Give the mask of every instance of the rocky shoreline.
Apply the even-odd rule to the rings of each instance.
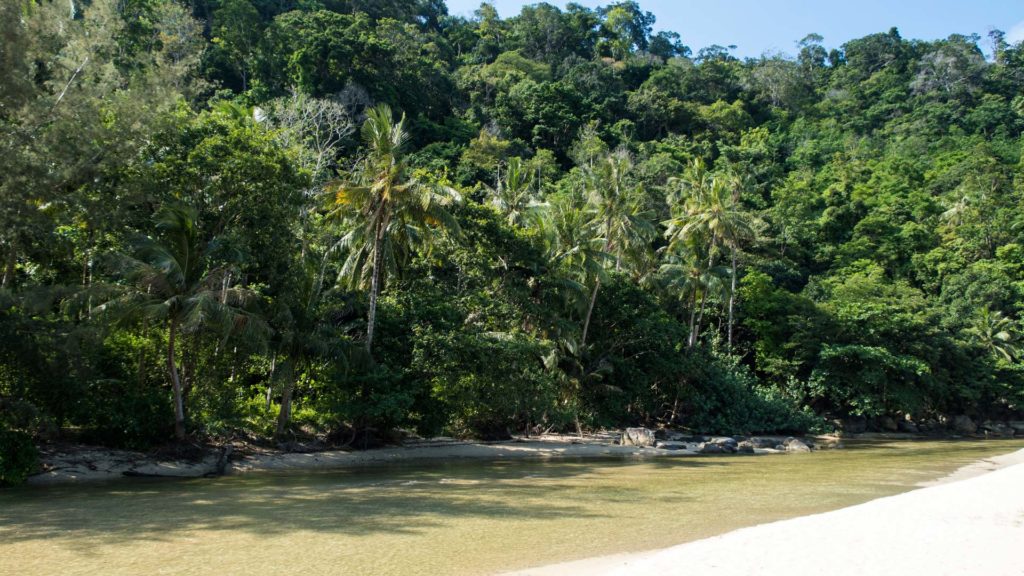
[[[199,478],[223,475],[290,470],[314,470],[381,465],[395,462],[450,459],[590,458],[613,457],[689,457],[711,454],[757,455],[810,452],[814,450],[840,448],[845,440],[891,440],[936,437],[919,433],[866,432],[833,436],[709,436],[688,434],[680,431],[628,428],[622,431],[606,431],[582,435],[544,435],[489,442],[457,440],[452,438],[406,438],[401,445],[360,451],[344,449],[319,449],[310,446],[292,445],[289,450],[277,450],[242,442],[230,442],[215,446],[193,446],[184,453],[150,453],[70,444],[41,446],[41,471],[28,479],[30,485],[47,485],[116,480],[131,477]],[[996,435],[976,427],[974,433],[943,437],[1014,437],[1002,430]],[[1019,436],[1024,436],[1024,422],[1018,427],[1004,425]]]

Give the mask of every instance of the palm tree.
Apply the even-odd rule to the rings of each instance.
[[[699,303],[705,302],[708,296],[720,288],[720,271],[718,267],[711,269],[707,268],[707,262],[699,248],[695,246],[682,246],[678,243],[671,243],[662,249],[663,264],[659,267],[659,275],[666,289],[678,295],[689,311],[687,346],[692,347],[696,342],[699,331],[698,317]]]
[[[506,216],[508,224],[515,226],[521,226],[525,224],[528,217],[535,216],[538,208],[542,206],[534,196],[534,179],[530,170],[519,157],[513,157],[508,160],[503,178],[499,178],[495,189],[488,188],[491,204]]]
[[[123,277],[129,284],[118,288],[115,296],[97,308],[95,312],[112,312],[126,318],[139,318],[148,323],[163,323],[167,331],[166,366],[173,390],[175,418],[175,435],[179,440],[185,438],[185,415],[182,382],[178,371],[176,344],[180,334],[194,333],[206,328],[218,328],[224,335],[263,336],[266,332],[266,324],[260,319],[240,307],[255,297],[253,292],[236,285],[238,274],[231,266],[217,265],[210,256],[216,242],[203,243],[197,224],[198,216],[193,208],[181,205],[173,205],[162,208],[156,215],[157,238],[145,237],[136,242],[135,256],[123,258]]]
[[[753,237],[754,233],[750,216],[743,210],[739,200],[739,182],[734,178],[710,173],[701,159],[695,159],[682,178],[671,180],[679,192],[670,199],[676,206],[676,215],[665,223],[670,253],[678,253],[681,246],[687,246],[692,251],[698,243],[704,242],[707,250],[707,271],[715,269],[715,261],[721,249],[727,246],[731,259],[731,274],[728,309],[728,344],[730,348],[732,343],[739,248],[741,243]],[[689,346],[693,346],[703,318],[707,294],[705,290],[696,324],[696,331],[691,331]]]
[[[341,273],[356,286],[369,288],[369,303],[366,346],[367,354],[372,353],[378,298],[386,278],[386,271],[397,267],[399,261],[408,256],[410,248],[417,243],[426,240],[431,226],[444,225],[458,227],[445,208],[460,197],[452,188],[427,183],[410,176],[402,151],[408,139],[404,116],[396,123],[388,105],[379,105],[370,110],[360,132],[368,152],[351,180],[336,187],[335,204],[355,224],[338,244],[349,253]]]
[[[553,289],[542,292],[560,300],[551,306],[568,307],[571,312],[568,316],[582,313],[588,291],[585,285],[588,279],[597,277],[602,271],[606,255],[602,250],[602,241],[592,233],[593,219],[582,199],[557,195],[544,205],[534,222],[543,246],[546,284]],[[573,340],[572,348],[576,349],[575,338],[567,335],[578,329],[578,325],[565,325],[559,327],[558,339]]]
[[[602,250],[614,263],[614,270],[619,271],[632,262],[637,252],[646,249],[648,240],[655,230],[649,219],[650,215],[640,203],[640,189],[629,184],[628,176],[632,166],[631,158],[624,152],[617,152],[607,156],[593,168],[584,169],[584,179],[588,206],[593,214],[594,231],[603,241]],[[593,311],[604,271],[603,267],[594,278],[591,296],[583,326],[581,346],[585,345]]]
[[[727,183],[732,192],[726,197],[717,199],[716,206],[716,225],[725,244],[729,247],[731,260],[730,273],[730,283],[728,307],[727,347],[731,351],[733,339],[734,313],[736,298],[738,271],[737,261],[741,243],[751,241],[755,236],[752,219],[749,213],[743,210],[740,200],[740,194],[743,183],[737,177],[727,177]]]
[[[1014,322],[998,311],[992,311],[986,306],[979,309],[973,325],[966,330],[977,343],[994,355],[1011,362],[1020,354],[1017,346]]]

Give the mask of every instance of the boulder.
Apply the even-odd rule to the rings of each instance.
[[[712,437],[706,441],[715,444],[721,447],[725,452],[734,453],[737,451],[738,444],[737,440],[731,437]]]
[[[786,452],[810,452],[811,448],[806,443],[799,439],[790,437],[786,439],[782,444],[783,448]]]
[[[958,415],[952,419],[952,427],[954,431],[960,434],[973,434],[977,431],[977,427],[973,420],[969,416],[963,415]]]
[[[920,432],[919,427],[915,423],[911,421],[903,420],[898,423],[898,428],[900,432],[911,433],[916,434]]]
[[[737,447],[737,453],[751,454],[755,453],[755,446],[751,441],[747,440],[739,443]]]
[[[701,442],[697,447],[697,452],[703,454],[721,454],[726,452],[725,448],[722,445],[711,442]]]
[[[769,448],[774,449],[778,445],[778,441],[773,439],[754,437],[747,440],[754,448],[763,449]]]
[[[1015,429],[1006,423],[1000,422],[986,421],[981,426],[981,430],[985,432],[986,436],[1006,438],[1012,438],[1015,433]]]
[[[621,445],[626,446],[636,446],[640,447],[655,446],[655,435],[652,430],[645,428],[626,428],[621,437]]]
[[[898,426],[895,420],[891,417],[886,415],[878,417],[876,421],[876,425],[879,430],[887,432],[894,432],[898,431]]]

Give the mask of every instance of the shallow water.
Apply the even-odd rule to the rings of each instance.
[[[316,473],[235,476],[209,480],[136,480],[87,486],[31,487],[0,491],[0,575],[50,574],[73,575],[199,574],[478,575],[598,555],[658,548],[718,534],[744,526],[830,510],[913,489],[917,483],[938,478],[971,461],[1024,448],[1023,440],[1007,441],[934,441],[873,443],[808,454],[760,456],[720,456],[641,460],[577,460],[434,463]]]

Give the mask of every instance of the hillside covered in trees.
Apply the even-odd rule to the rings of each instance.
[[[740,60],[718,45],[692,51],[676,33],[651,33],[655,17],[628,0],[596,9],[535,4],[504,20],[486,3],[470,19],[449,16],[442,0],[19,0],[0,3],[0,431],[9,445],[28,434],[44,440],[72,432],[84,441],[139,448],[186,436],[325,437],[335,442],[386,436],[393,429],[499,438],[520,431],[664,423],[712,433],[823,430],[844,419],[940,421],[954,415],[1005,419],[1024,404],[1024,365],[1017,349],[1024,292],[1024,46],[1007,44],[1000,32],[920,42],[886,30],[829,50],[815,33],[799,41],[797,54]]]

